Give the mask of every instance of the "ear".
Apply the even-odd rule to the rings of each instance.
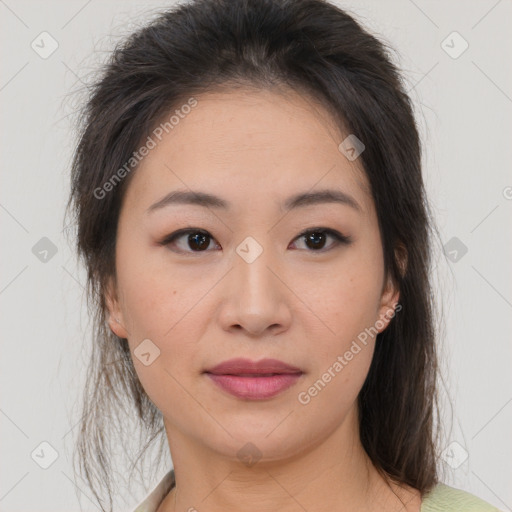
[[[120,338],[127,339],[128,335],[118,297],[117,286],[114,278],[110,278],[107,284],[105,294],[105,299],[109,315],[108,322],[111,331]]]
[[[391,320],[403,307],[398,303],[400,296],[400,291],[398,285],[389,273],[383,287],[379,309],[379,318],[376,323],[376,327],[379,333],[384,331],[388,326]],[[407,252],[404,246],[400,245],[395,251],[395,256],[400,273],[403,278],[407,270]]]

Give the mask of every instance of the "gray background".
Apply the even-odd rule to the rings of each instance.
[[[85,277],[64,237],[63,213],[68,191],[68,169],[75,138],[73,124],[84,86],[119,38],[125,36],[171,2],[98,1],[46,1],[0,0],[1,76],[0,80],[2,180],[0,207],[2,242],[0,292],[3,337],[0,364],[0,413],[1,445],[0,512],[79,510],[97,510],[83,481],[74,477],[70,456],[79,415],[76,404],[81,392],[87,349],[89,324],[83,300]],[[444,303],[446,329],[440,331],[445,382],[442,391],[447,429],[444,457],[445,482],[478,495],[503,510],[512,510],[511,466],[512,462],[511,310],[512,210],[511,138],[512,114],[511,30],[512,4],[511,0],[453,1],[390,0],[337,2],[396,49],[412,95],[425,145],[424,164],[428,189],[446,250],[439,249],[436,279],[437,293]],[[144,496],[144,488],[133,487],[118,498],[119,510],[130,510]],[[57,49],[45,59],[40,55],[54,44],[45,31],[59,44]],[[51,463],[52,449],[41,442],[49,443],[59,456],[46,470],[39,466]],[[465,40],[470,46],[459,56]],[[448,405],[447,396],[454,405],[453,412]]]

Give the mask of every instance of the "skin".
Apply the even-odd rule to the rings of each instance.
[[[420,511],[420,491],[393,483],[388,486],[371,463],[359,440],[357,397],[367,375],[376,339],[369,336],[367,344],[306,406],[299,402],[298,393],[308,390],[351,345],[358,335],[381,320],[379,332],[386,328],[400,295],[393,282],[385,277],[382,244],[374,205],[360,160],[349,161],[337,147],[344,138],[320,104],[290,91],[239,89],[197,95],[198,105],[144,158],[131,180],[122,204],[116,244],[116,279],[107,290],[111,330],[128,341],[132,354],[143,339],[150,339],[161,353],[148,367],[133,356],[134,366],[147,395],[162,412],[178,486],[167,495],[157,512],[198,510],[259,512],[272,511]],[[244,357],[256,361],[269,356],[298,367],[304,372],[297,384],[273,398],[261,401],[239,399],[218,388],[202,371],[232,357]],[[232,203],[229,211],[192,205],[172,205],[149,214],[145,211],[169,192],[179,189],[208,192]],[[359,203],[359,211],[345,204],[323,203],[284,212],[280,206],[290,195],[324,188],[342,190]],[[353,239],[351,245],[338,244],[329,234],[322,249],[309,245],[301,232],[318,226],[334,229]],[[176,230],[191,227],[207,231],[211,235],[209,248],[200,252],[186,234],[168,247],[157,243]],[[238,245],[250,235],[264,250],[255,261],[248,263],[235,252]],[[237,452],[250,441],[262,456],[252,467],[237,457]]]

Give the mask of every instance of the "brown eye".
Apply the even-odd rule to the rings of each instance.
[[[208,248],[210,241],[209,235],[201,233],[188,234],[187,244],[188,243],[190,248],[195,249],[202,251]]]
[[[306,244],[309,248],[316,249],[322,249],[325,245],[327,236],[325,232],[312,232],[305,236]]]
[[[161,241],[160,245],[168,246],[173,244],[178,246],[178,252],[203,252],[207,250],[211,244],[210,242],[214,239],[208,232],[196,229],[187,229],[183,230],[180,230],[168,236]]]
[[[303,239],[307,248],[312,250],[308,252],[325,252],[342,244],[349,245],[351,241],[350,237],[343,235],[337,231],[326,228],[314,228],[304,232],[295,239],[299,240]],[[331,246],[324,250],[326,243],[326,241],[330,236],[334,241]]]

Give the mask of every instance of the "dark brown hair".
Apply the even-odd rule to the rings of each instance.
[[[108,278],[115,278],[115,243],[121,200],[136,168],[100,199],[96,193],[129,159],[162,118],[194,95],[220,88],[243,87],[288,87],[324,104],[344,134],[355,134],[366,146],[359,158],[370,183],[381,235],[386,273],[399,285],[401,310],[378,337],[369,373],[358,398],[361,442],[376,468],[389,478],[427,493],[438,480],[435,415],[438,411],[436,375],[438,371],[435,340],[433,295],[431,289],[432,234],[437,233],[430,214],[421,171],[421,145],[410,99],[405,90],[404,81],[390,57],[390,48],[363,28],[349,13],[323,0],[198,0],[174,6],[118,45],[96,81],[82,112],[80,137],[72,163],[71,192],[67,208],[72,210],[77,229],[76,249],[86,265],[88,278],[88,300],[94,324],[94,337],[77,448],[81,469],[103,510],[112,510],[110,439],[113,424],[121,425],[135,415],[139,424],[143,447],[137,460],[158,437],[163,451],[165,439],[161,413],[148,398],[137,377],[126,341],[115,336],[108,327],[105,294]],[[109,509],[100,497],[103,488],[108,488]]]

